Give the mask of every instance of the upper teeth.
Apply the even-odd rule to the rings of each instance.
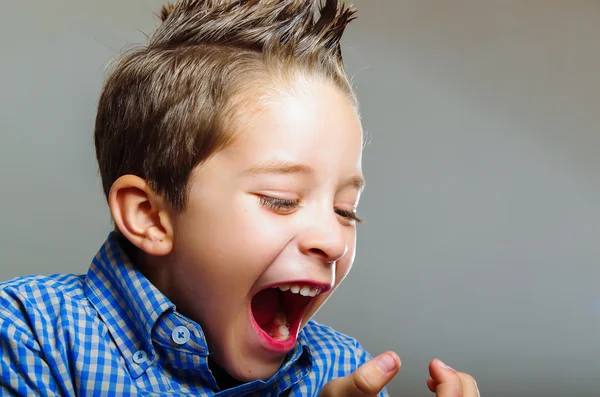
[[[280,285],[278,288],[282,291],[289,291],[295,294],[299,294],[306,297],[307,296],[314,297],[320,294],[323,288],[313,288],[309,286],[305,285],[297,284],[292,284],[288,285]]]

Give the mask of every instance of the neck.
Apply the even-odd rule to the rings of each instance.
[[[168,261],[168,257],[157,257],[149,255],[135,246],[125,238],[121,237],[120,243],[130,260],[139,271],[160,291],[172,301],[173,301],[171,291],[171,280],[170,267],[166,262]]]
[[[241,385],[243,382],[240,381],[234,378],[230,375],[213,360],[214,359],[209,358],[209,367],[214,377],[217,382],[217,384],[221,390],[225,390],[231,388]]]

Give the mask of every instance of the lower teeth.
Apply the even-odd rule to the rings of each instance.
[[[287,318],[284,312],[278,312],[275,317],[272,325],[271,330],[268,334],[273,338],[280,341],[284,341],[288,339],[290,335],[290,331],[287,324]]]
[[[283,341],[287,340],[289,337],[289,328],[285,325],[280,325],[278,329],[278,335],[276,339]]]

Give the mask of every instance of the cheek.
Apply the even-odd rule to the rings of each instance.
[[[355,258],[356,250],[356,230],[357,229],[353,228],[349,230],[347,237],[348,245],[348,250],[346,254],[337,262],[336,273],[336,286],[340,284],[345,278],[348,274],[353,264]]]
[[[343,281],[348,274],[352,266],[354,258],[354,246],[351,252],[349,246],[349,251],[347,255],[336,263],[336,269],[335,273],[336,280],[333,289],[326,294],[317,298],[313,303],[312,309],[310,309],[306,316],[304,320],[304,324],[310,320],[319,309],[331,296],[336,290]]]
[[[178,233],[181,237],[180,244],[177,249],[188,267],[193,267],[200,276],[216,278],[225,274],[231,283],[238,283],[245,279],[252,283],[254,275],[260,275],[264,270],[279,254],[293,235],[293,228],[281,217],[271,213],[260,205],[256,197],[249,195],[239,195],[228,201],[224,200],[212,202],[204,201],[205,206],[191,209],[181,221]]]
[[[352,260],[342,260],[344,261],[340,261],[337,263],[336,272],[336,280],[335,287],[337,288],[344,280],[349,273],[353,263]]]
[[[337,288],[344,280],[350,271],[354,261],[355,255],[355,237],[356,235],[354,231],[350,239],[351,243],[349,243],[348,250],[347,254],[336,263],[335,276],[335,284],[332,290],[318,302],[318,306],[320,306],[334,293]]]
[[[285,241],[287,233],[286,224],[262,207],[255,196],[251,195],[234,193],[228,198],[214,198],[213,202],[205,202],[203,206],[192,211],[183,220],[184,227],[183,236],[193,236],[194,243],[202,245],[210,245],[212,249],[220,251],[224,254],[232,254],[231,250],[248,254],[279,245],[279,241]]]

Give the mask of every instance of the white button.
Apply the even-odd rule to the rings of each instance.
[[[133,355],[133,359],[135,363],[140,364],[142,364],[146,362],[148,358],[147,355],[148,354],[144,351],[140,350]]]
[[[181,345],[182,345],[188,342],[190,338],[190,333],[188,329],[184,326],[178,326],[173,330],[172,335],[172,339],[176,344]]]

